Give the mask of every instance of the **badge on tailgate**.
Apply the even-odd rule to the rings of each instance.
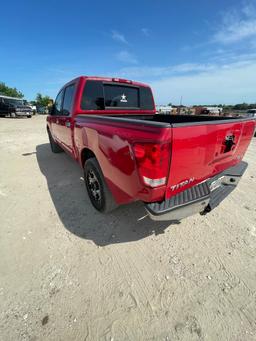
[[[190,183],[194,182],[195,178],[192,178],[185,180],[177,184],[171,186],[170,189],[173,191],[183,187],[186,185],[190,184]]]
[[[223,142],[222,146],[221,153],[225,153],[229,152],[234,149],[235,143],[236,145],[235,140],[235,136],[232,134],[226,136],[224,141]]]

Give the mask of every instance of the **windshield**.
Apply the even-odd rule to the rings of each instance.
[[[23,100],[14,99],[4,98],[4,102],[7,104],[9,104],[15,106],[22,106],[24,105]]]

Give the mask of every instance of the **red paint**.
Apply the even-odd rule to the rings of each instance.
[[[233,166],[239,163],[243,157],[252,138],[255,127],[255,123],[251,121],[238,122],[239,123],[221,123],[221,124],[181,127],[173,129],[172,155],[168,188],[166,195],[167,198],[194,185],[223,171],[228,168]],[[223,142],[226,136],[233,134],[235,137],[235,145],[231,151],[223,153]],[[195,178],[194,182],[182,187],[178,190],[171,191],[170,187],[190,178]]]
[[[75,159],[82,165],[82,154],[85,147],[94,153],[100,165],[108,185],[117,203],[126,203],[138,200],[148,202],[161,201],[174,195],[240,162],[251,140],[255,127],[255,121],[239,121],[232,123],[225,121],[221,123],[207,125],[203,123],[198,125],[171,127],[146,126],[141,120],[141,124],[118,122],[99,121],[96,117],[88,120],[76,116],[83,114],[85,118],[89,115],[116,115],[121,114],[130,115],[135,114],[154,115],[156,110],[81,110],[80,106],[83,89],[87,80],[100,80],[106,82],[113,82],[113,78],[87,77],[80,77],[64,85],[75,84],[75,94],[73,107],[70,116],[47,116],[47,125],[56,141]],[[145,184],[143,180],[143,175],[155,179],[167,177],[166,184],[153,188]],[[224,153],[223,141],[227,135],[234,135],[235,144],[229,152]],[[148,87],[145,84],[115,79],[116,82]],[[171,186],[179,184],[189,179],[193,179],[186,185],[171,190]]]

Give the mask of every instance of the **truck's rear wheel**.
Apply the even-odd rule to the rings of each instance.
[[[63,151],[59,145],[55,142],[52,136],[50,131],[48,129],[48,135],[51,148],[51,151],[54,153],[59,153],[63,152]]]
[[[107,186],[103,175],[99,165],[96,158],[90,158],[85,162],[84,169],[84,179],[87,190],[90,200],[92,204],[98,211],[106,213],[112,211],[118,206],[115,201],[112,195]]]

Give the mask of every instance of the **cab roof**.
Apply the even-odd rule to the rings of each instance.
[[[78,80],[79,79],[92,80],[108,82],[115,83],[125,84],[129,84],[137,86],[150,87],[147,84],[130,80],[122,78],[117,77],[113,77],[95,76],[90,76],[82,75],[84,76],[79,76],[65,84],[65,86],[68,84]]]

